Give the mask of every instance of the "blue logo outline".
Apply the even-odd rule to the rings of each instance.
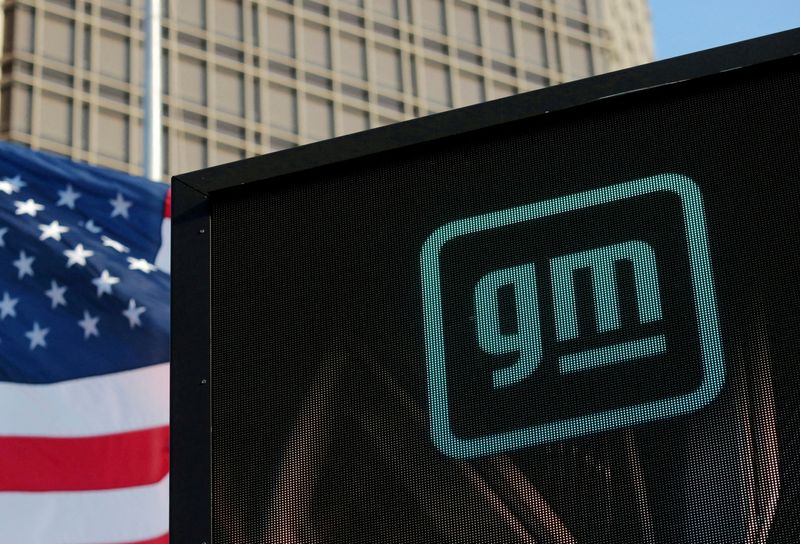
[[[699,188],[691,178],[679,174],[667,173],[454,221],[437,228],[424,243],[420,256],[431,439],[435,446],[446,455],[461,459],[476,458],[664,419],[697,411],[715,399],[723,387],[725,378],[724,359],[715,292],[713,283],[703,202]],[[703,368],[703,379],[698,389],[681,395],[521,428],[472,438],[461,438],[455,435],[450,426],[444,344],[439,259],[440,251],[447,242],[461,236],[645,195],[656,192],[672,192],[680,197],[686,232],[686,238]]]

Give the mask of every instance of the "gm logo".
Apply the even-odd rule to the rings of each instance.
[[[421,264],[428,386],[432,441],[443,453],[460,459],[495,454],[686,414],[704,407],[717,396],[724,382],[724,364],[702,199],[696,184],[684,175],[666,174],[463,219],[442,226],[430,235],[421,251]]]

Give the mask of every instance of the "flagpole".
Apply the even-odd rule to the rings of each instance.
[[[145,82],[144,99],[145,112],[144,121],[144,156],[145,176],[152,180],[161,180],[163,175],[162,138],[162,74],[161,51],[161,0],[146,0],[145,31],[145,71],[144,78]]]

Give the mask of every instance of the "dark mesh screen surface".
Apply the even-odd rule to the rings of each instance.
[[[798,61],[794,60],[610,99],[550,115],[216,194],[212,197],[212,422],[213,535],[216,543],[671,543],[797,542],[800,537],[800,393],[800,213],[800,125]],[[430,409],[444,400],[450,436],[430,421]],[[423,249],[437,231],[442,239],[434,274]],[[706,247],[710,278],[691,248]],[[554,278],[566,269],[573,297]],[[700,200],[669,187],[697,187]],[[718,392],[708,385],[714,371],[723,385]],[[722,344],[714,352],[714,329]],[[425,298],[436,290],[438,303]]]

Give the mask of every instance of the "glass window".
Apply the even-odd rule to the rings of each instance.
[[[242,73],[217,67],[215,91],[216,109],[222,112],[242,117],[244,114],[244,77]]]
[[[523,24],[521,27],[521,48],[520,55],[524,63],[529,66],[547,67],[546,41],[544,29],[537,27]]]
[[[224,36],[239,40],[243,37],[242,5],[241,0],[215,0],[211,3],[214,6],[215,14],[214,22],[217,33]]]
[[[45,57],[55,60],[70,64],[74,63],[74,48],[73,44],[74,40],[74,21],[53,14],[47,13],[44,18],[43,23],[43,31],[46,38],[43,42],[43,53]]]
[[[223,144],[217,144],[216,149],[216,164],[222,164],[237,161],[243,159],[245,155],[244,150]]]
[[[89,145],[90,137],[89,139],[90,125],[90,112],[89,105],[85,103],[81,105],[80,137],[81,141],[81,149],[85,151],[89,151]]]
[[[266,17],[266,24],[262,26],[266,29],[267,34],[265,42],[269,50],[288,56],[294,57],[295,53],[294,34],[294,21],[292,16],[280,12],[272,11],[268,11]]]
[[[12,130],[31,134],[31,88],[23,85],[14,85],[12,88],[10,107],[10,118]]]
[[[344,107],[342,111],[340,134],[347,134],[362,131],[368,129],[369,123],[369,116],[367,112],[347,107]]]
[[[192,134],[182,133],[177,140],[178,154],[177,161],[177,171],[182,172],[191,171],[207,167],[207,142],[205,138]]]
[[[456,38],[461,41],[477,45],[480,45],[479,23],[477,7],[459,3],[455,3],[455,16]]]
[[[528,72],[525,74],[525,78],[528,83],[529,84],[525,87],[529,90],[537,89],[545,87],[549,85],[549,80],[548,78],[538,74]]]
[[[495,81],[492,86],[493,90],[494,98],[501,98],[513,95],[517,92],[516,88],[507,84],[500,82]]]
[[[18,5],[14,12],[15,22],[13,32],[9,32],[7,36],[13,36],[14,44],[15,49],[26,52],[33,52],[34,46],[34,23],[33,10],[25,6]]]
[[[257,4],[251,4],[251,14],[250,18],[252,27],[251,30],[251,35],[252,45],[256,47],[260,47],[259,20],[259,10]]]
[[[570,39],[567,42],[567,66],[570,75],[578,78],[587,77],[592,74],[593,69],[590,44]]]
[[[425,62],[424,66],[425,72],[426,95],[429,101],[435,104],[448,107],[452,106],[451,89],[449,74],[449,67],[438,63],[430,62]]]
[[[83,38],[84,42],[83,47],[83,68],[87,70],[91,68],[92,44],[92,34],[90,25],[85,25],[83,29]]]
[[[464,72],[460,72],[458,77],[459,93],[459,106],[464,106],[485,101],[485,94],[483,82],[483,78],[476,75]]]
[[[508,17],[492,14],[488,18],[488,39],[490,48],[499,53],[510,56],[513,55],[513,46],[511,30],[511,21]]]
[[[292,132],[297,133],[297,103],[296,92],[292,89],[283,86],[275,85],[270,85],[269,89],[268,100],[269,108],[266,113],[269,124],[274,127]]]
[[[99,138],[97,138],[98,153],[104,156],[121,161],[126,162],[129,160],[129,119],[127,115],[114,111],[101,108],[98,112],[97,127]]]
[[[253,112],[253,120],[257,123],[261,123],[261,94],[260,79],[255,77],[252,84]]]
[[[178,21],[194,27],[205,28],[206,21],[205,10],[205,0],[173,0],[176,4],[175,9]]]
[[[332,103],[327,100],[313,96],[307,96],[305,103],[306,106],[304,134],[311,139],[320,140],[333,137],[333,110]]]
[[[305,61],[310,64],[330,68],[331,64],[330,45],[330,33],[329,28],[310,23],[305,23],[303,29],[303,41]]]
[[[339,51],[340,53],[340,71],[345,74],[350,75],[365,80],[367,76],[366,69],[366,58],[365,43],[363,39],[348,35],[341,35]]]
[[[399,91],[403,90],[402,79],[402,69],[400,51],[395,49],[378,46],[375,49],[375,72],[377,85]]]
[[[573,11],[584,14],[588,13],[587,12],[587,5],[586,0],[559,0],[559,2],[564,8],[568,10]]]
[[[129,81],[130,51],[129,39],[121,35],[105,31],[100,32],[100,46],[98,51],[99,57],[99,67],[101,74],[122,81]]]
[[[292,142],[285,141],[278,138],[271,138],[269,144],[271,151],[278,151],[290,148],[296,146],[296,144]]]
[[[443,0],[420,0],[422,11],[421,15],[422,17],[420,21],[423,27],[442,33],[446,33],[445,9]]]
[[[204,62],[193,58],[181,55],[178,59],[178,76],[180,97],[189,101],[199,104],[206,105],[207,101],[206,66]]]
[[[41,125],[40,130],[41,136],[45,139],[63,144],[70,145],[72,141],[72,101],[70,98],[47,92],[43,92],[41,98],[41,110],[40,115]]]
[[[387,15],[393,18],[398,18],[399,14],[398,9],[398,5],[397,0],[373,0],[372,4],[375,12],[380,14]]]

